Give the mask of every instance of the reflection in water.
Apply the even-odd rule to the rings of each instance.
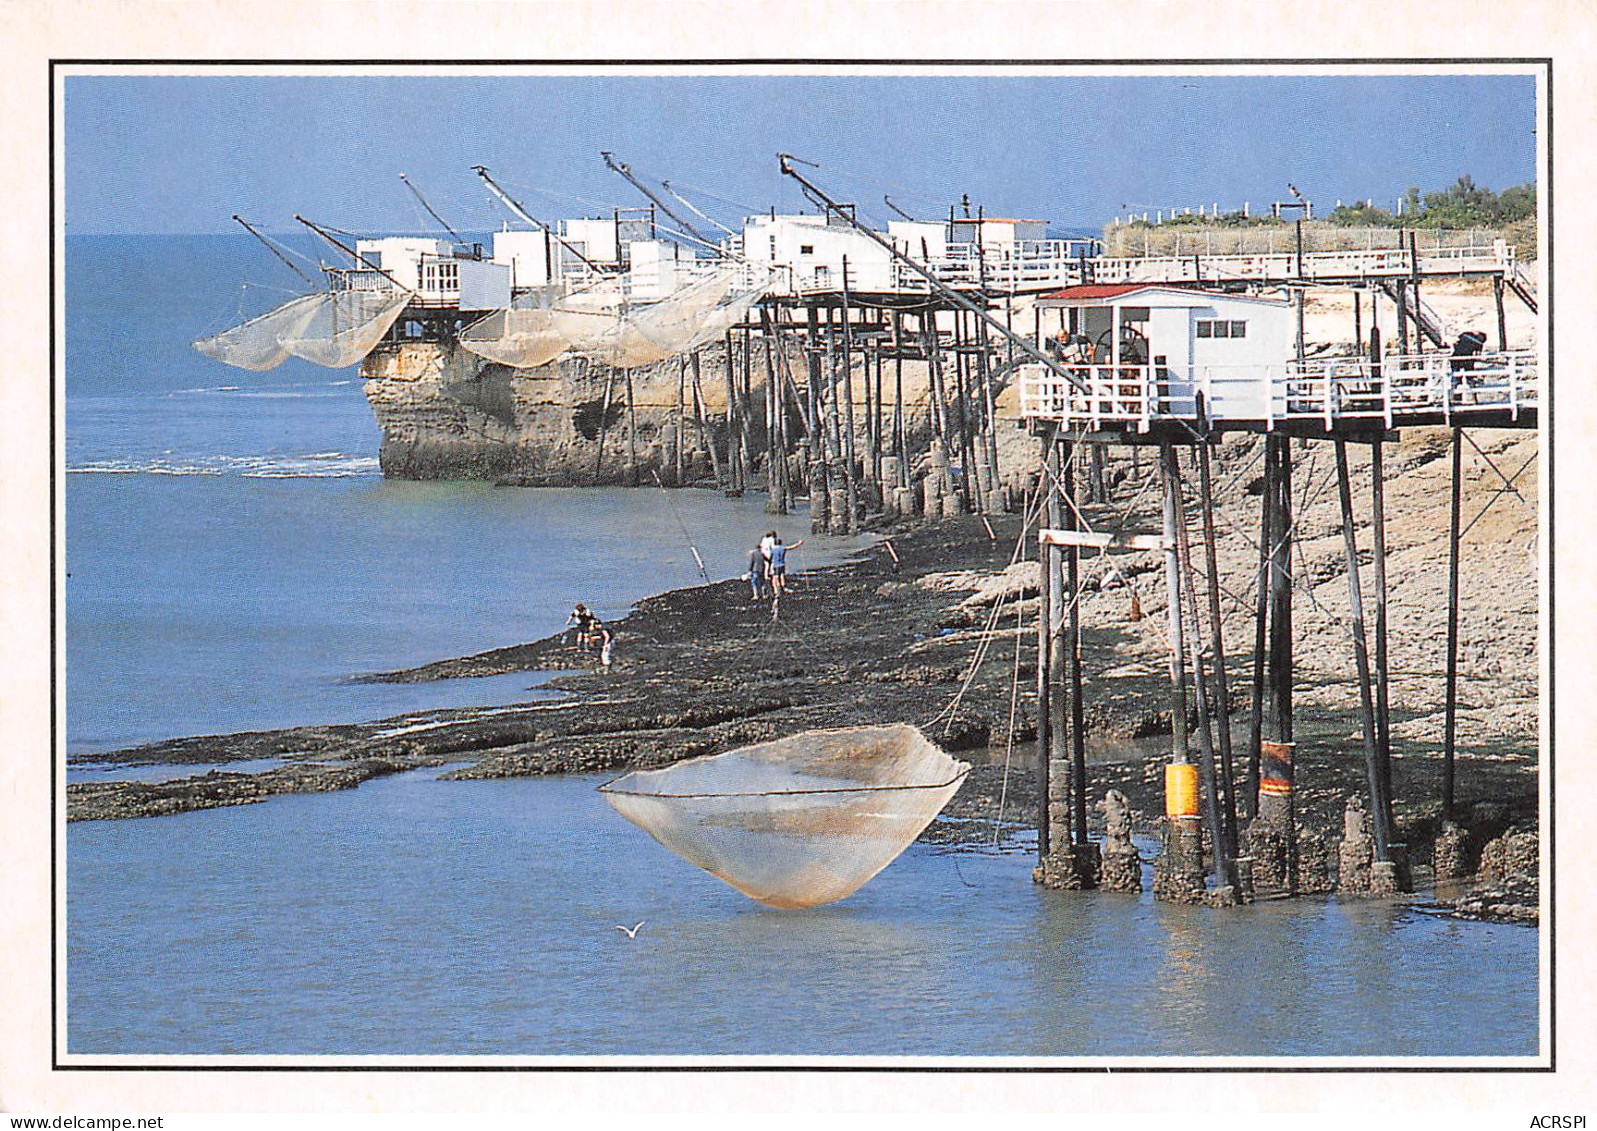
[[[1056,1055],[1233,1054],[1535,1054],[1537,932],[1520,927],[1444,922],[1385,905],[1299,900],[1221,912],[1156,905],[1149,896],[1055,893],[1032,886],[1027,852],[951,852],[918,843],[847,901],[796,913],[763,908],[664,850],[604,806],[593,777],[445,783],[425,771],[369,783],[358,790],[157,819],[73,824],[68,831],[68,1028],[71,1053]],[[644,922],[634,939],[614,929]]]

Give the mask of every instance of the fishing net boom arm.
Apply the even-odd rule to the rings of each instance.
[[[973,314],[989,328],[1016,348],[1066,381],[1079,391],[1086,392],[1086,387],[1081,380],[1057,363],[1028,339],[1014,333],[975,303],[940,281],[927,269],[856,219],[848,209],[834,201],[820,188],[794,168],[795,158],[789,154],[778,154],[781,172],[795,180],[829,212],[835,214],[924,279],[935,292],[955,305]]]

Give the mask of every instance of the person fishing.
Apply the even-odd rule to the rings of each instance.
[[[788,550],[795,549],[804,544],[803,538],[790,545],[785,545],[780,536],[774,536],[774,541],[771,548],[769,566],[770,576],[773,593],[778,597],[785,592],[785,578],[786,572],[785,557]]]
[[[767,575],[767,558],[760,545],[756,544],[749,552],[747,577],[751,588],[751,599],[757,602],[765,596],[769,587]]]
[[[590,650],[594,642],[598,641],[603,630],[602,622],[584,603],[578,602],[566,620],[567,644],[572,643],[570,630],[574,630],[576,648],[585,651]]]

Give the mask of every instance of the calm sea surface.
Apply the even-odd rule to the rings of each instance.
[[[952,852],[918,844],[847,902],[803,913],[768,911],[672,856],[608,809],[587,778],[449,783],[424,770],[343,792],[156,819],[72,824],[67,830],[67,1042],[70,1053],[915,1054],[1066,1054],[1531,1055],[1537,1051],[1537,931],[1444,921],[1392,907],[1304,900],[1218,915],[1127,897],[1048,894],[1031,886],[1027,853]],[[278,302],[294,278],[247,239],[69,238],[67,258],[67,750],[79,754],[174,735],[334,721],[537,697],[534,676],[389,687],[349,683],[350,676],[537,638],[558,629],[576,600],[616,617],[644,595],[697,580],[690,537],[717,578],[740,573],[744,547],[771,524],[757,501],[652,491],[562,491],[383,482],[376,470],[378,437],[354,375],[294,362],[266,375],[226,369],[191,352],[187,340]],[[822,539],[797,553],[800,568],[839,558],[859,545]],[[135,774],[154,781],[181,771],[147,766]],[[645,920],[635,940],[613,928]]]

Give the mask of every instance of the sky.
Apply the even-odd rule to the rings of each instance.
[[[403,171],[457,230],[488,231],[506,217],[470,170],[481,163],[539,218],[594,215],[646,202],[598,157],[602,148],[726,222],[746,211],[799,210],[804,201],[776,169],[779,150],[817,163],[808,176],[879,224],[890,217],[883,195],[919,219],[942,215],[964,193],[991,214],[1047,219],[1058,229],[1096,229],[1126,208],[1268,206],[1293,184],[1323,212],[1341,200],[1372,198],[1387,207],[1409,187],[1442,189],[1466,173],[1493,190],[1535,179],[1535,80],[1510,75],[1251,76],[1024,76],[1011,73],[976,76],[856,75],[322,76],[281,77],[72,75],[64,79],[65,226],[69,234],[234,232],[234,212],[277,232],[294,229],[293,214],[362,233],[436,229],[397,176]]]

